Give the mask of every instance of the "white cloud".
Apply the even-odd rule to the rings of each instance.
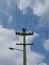
[[[11,0],[6,0],[7,4],[7,8],[10,8],[11,6]]]
[[[31,65],[38,65],[38,64],[43,62],[44,64],[43,59],[44,61],[44,56],[38,53],[34,52],[31,51],[31,49],[29,53],[27,53],[27,55],[28,59],[27,59],[29,62],[28,61],[29,65],[33,64]],[[27,49],[27,51],[28,51],[28,50]]]
[[[37,64],[40,65],[48,65],[45,63],[39,63],[41,64]]]
[[[3,3],[5,7],[4,9],[2,6],[0,8],[3,8],[1,9],[0,10],[0,14],[1,13],[7,16],[8,18],[8,23],[10,20],[10,23],[13,19],[12,20],[13,16],[10,15],[12,15],[11,11],[12,11],[15,6],[16,8],[16,4],[18,7],[22,12],[24,15],[27,11],[27,8],[30,7],[33,11],[34,15],[41,16],[41,20],[40,18],[38,26],[40,27],[43,26],[48,26],[49,28],[49,17],[48,19],[49,15],[49,0],[6,0],[2,3],[2,2],[1,0],[2,5]]]
[[[13,21],[13,17],[14,16],[10,15],[8,21],[8,23],[11,23]]]
[[[49,2],[48,4],[49,0],[19,0],[18,5],[18,6],[23,13],[25,13],[28,7],[30,7],[32,9],[34,14],[40,16],[44,14],[48,9],[49,7]]]
[[[13,52],[15,51],[11,51],[8,49],[10,46],[13,47],[20,49],[24,48],[22,46],[18,46],[14,45],[17,43],[15,42],[21,43],[22,41],[22,37],[18,37],[15,35],[15,31],[13,30],[11,30],[3,28],[2,24],[1,26],[0,24],[0,53],[1,51],[0,56],[0,60],[5,58],[10,59],[16,64],[18,65],[22,65],[22,56],[23,56],[22,52],[18,51]],[[33,64],[31,65],[36,65],[40,63],[43,63],[43,65],[45,64],[43,61],[45,58],[43,55],[33,51],[31,51],[31,46],[27,46],[27,64],[29,65]],[[27,40],[29,44],[34,38],[38,36],[38,34],[37,33],[33,33],[35,34],[31,37],[32,36],[28,37],[27,36]],[[19,61],[19,62],[18,63],[18,61]]]
[[[38,16],[39,16],[43,15],[44,11],[44,5],[39,2],[36,2],[34,6],[33,7],[33,13]]]
[[[15,1],[11,0],[6,0],[7,2],[7,8],[9,12],[13,7],[13,6],[16,7],[16,4],[20,10],[21,10],[23,14],[26,14],[27,12],[27,8],[29,7],[33,10],[33,14],[41,17],[37,26],[38,28],[42,27],[46,27],[44,26],[49,27],[49,0],[13,0]],[[13,20],[12,19],[12,18],[10,14],[8,22]]]
[[[17,5],[19,6],[17,7],[21,9],[20,10],[23,12],[21,13],[26,13],[27,6],[28,8],[30,5],[30,0],[20,0]]]
[[[14,0],[6,0],[7,6],[8,7],[5,9],[10,10],[13,8],[14,2],[16,0],[12,1]]]
[[[13,20],[13,15],[11,14],[7,11],[0,11],[0,13],[4,15],[5,17],[6,15],[8,19],[8,23],[11,23]],[[1,22],[0,21],[0,23],[1,23]]]
[[[37,0],[35,3],[34,8],[33,6],[34,14],[40,16],[46,15],[45,14],[45,12],[46,14],[49,9],[49,2],[48,4],[49,0],[44,0],[44,2],[41,2],[41,0]]]
[[[18,5],[17,3],[18,7],[19,9],[20,7],[20,11],[21,10],[23,14],[27,13],[27,8],[30,7],[33,11],[34,15],[41,16],[41,17],[38,23],[37,28],[44,27],[49,27],[49,0],[19,0]]]
[[[46,27],[44,28],[48,27],[49,29],[49,9],[40,19],[38,24],[39,28],[42,27]]]
[[[1,5],[0,3],[0,14],[6,16],[7,16],[8,20],[8,22],[12,22],[13,18],[12,13],[11,15],[11,10],[12,10],[14,5],[14,1],[12,0],[5,0],[4,2],[0,1]]]
[[[14,44],[15,42],[14,38],[16,38],[13,30],[4,29],[1,25],[0,27],[0,50],[1,54],[0,52],[0,57],[4,57],[4,56],[8,55],[9,51],[8,53],[9,49],[8,51],[9,44],[10,46],[12,44],[13,46],[13,42]],[[13,33],[13,37],[12,35]]]
[[[49,51],[49,39],[45,41],[43,47],[44,45],[44,49],[48,51]]]

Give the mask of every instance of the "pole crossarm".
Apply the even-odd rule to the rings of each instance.
[[[26,35],[24,36],[33,35],[33,31],[31,34],[31,32],[27,33],[24,33],[16,32],[16,35],[20,35],[22,36]]]
[[[24,44],[20,43],[21,44],[16,43],[16,45],[33,45],[33,43],[29,44],[29,43]]]

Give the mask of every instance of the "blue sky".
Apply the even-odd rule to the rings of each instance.
[[[22,52],[16,51],[11,51],[7,48],[11,47],[9,46],[17,48],[22,49],[22,46],[17,46],[15,45],[17,41],[18,43],[22,42],[22,37],[17,36],[15,35],[15,31],[19,31],[22,32],[22,28],[25,27],[27,28],[27,32],[32,31],[30,32],[34,32],[34,35],[26,38],[26,41],[29,43],[34,43],[34,45],[32,46],[27,46],[27,64],[30,65],[49,65],[49,0],[3,0],[5,1],[1,0],[0,1],[0,65],[22,65]]]

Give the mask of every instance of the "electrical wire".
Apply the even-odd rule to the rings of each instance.
[[[32,30],[32,16],[30,12],[30,20],[31,18],[30,25],[30,30]]]
[[[15,18],[16,24],[15,23],[16,32],[18,27],[17,21],[17,18],[19,17]],[[18,11],[16,5],[15,8],[15,14],[16,12],[15,16],[18,15]]]
[[[18,10],[18,7],[15,7],[16,16],[15,14],[16,18],[17,16],[16,21],[16,31],[20,29],[21,25],[20,24],[20,17],[21,17]]]

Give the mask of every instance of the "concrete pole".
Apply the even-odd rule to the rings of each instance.
[[[23,65],[26,65],[26,45],[25,34],[23,37]]]

